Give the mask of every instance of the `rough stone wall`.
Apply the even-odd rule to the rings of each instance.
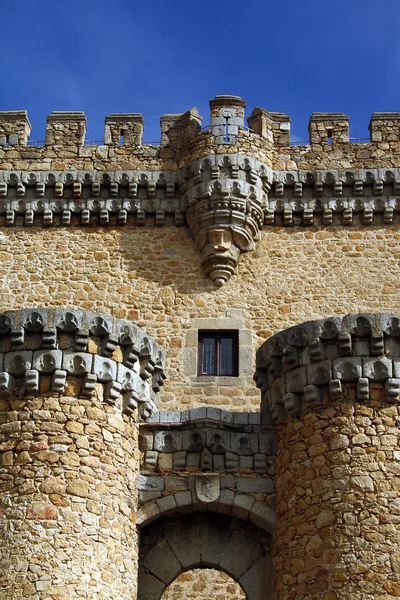
[[[137,439],[137,427],[132,419],[121,415],[119,411],[96,400],[77,399],[70,396],[0,399],[0,515],[1,519],[0,572],[1,599],[18,598],[47,599],[95,598],[132,599],[136,594],[136,565],[138,552],[134,510],[137,502],[137,474],[139,453]]]
[[[163,595],[161,600],[208,600],[213,597],[216,600],[247,600],[239,584],[235,583],[233,579],[225,573],[211,569],[194,569],[180,575],[167,589]]]
[[[249,374],[239,385],[219,386],[216,381],[196,382],[185,376],[185,336],[195,318],[220,317],[235,309],[241,310],[245,327],[252,332],[254,353],[259,344],[275,332],[312,318],[352,312],[400,311],[400,291],[398,279],[398,268],[400,235],[396,226],[362,228],[300,228],[265,230],[255,252],[242,255],[237,274],[225,286],[216,290],[208,279],[201,275],[197,251],[183,228],[165,227],[158,230],[128,226],[124,228],[3,229],[0,239],[0,271],[3,284],[1,307],[5,309],[30,306],[65,306],[103,311],[115,316],[134,320],[158,341],[167,354],[167,379],[160,398],[161,408],[176,409],[206,405],[214,405],[235,410],[258,410],[259,394]]]
[[[277,600],[293,597],[299,598],[335,600],[341,598],[386,600],[400,596],[400,543],[398,531],[400,475],[399,450],[399,410],[397,406],[382,406],[382,384],[372,384],[369,405],[355,404],[355,395],[348,389],[348,401],[321,408],[296,419],[290,418],[286,427],[280,433],[276,485],[277,489],[277,510],[279,518],[276,536],[274,577]]]

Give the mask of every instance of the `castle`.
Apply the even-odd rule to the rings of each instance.
[[[48,116],[45,143],[31,142],[29,117],[25,111],[0,112],[0,276],[2,280],[0,335],[0,599],[63,600],[159,600],[172,581],[193,568],[213,568],[229,574],[240,586],[248,600],[393,600],[400,596],[400,413],[400,233],[400,113],[373,113],[369,141],[351,141],[347,116],[341,113],[314,113],[309,120],[310,141],[291,145],[289,115],[256,108],[245,123],[245,101],[236,96],[216,96],[210,103],[210,127],[203,128],[197,109],[161,117],[161,144],[143,144],[143,117],[139,114],[111,114],[105,118],[104,142],[85,143],[86,117],[82,112],[54,112]]]

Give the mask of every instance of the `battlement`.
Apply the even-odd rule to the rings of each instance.
[[[0,112],[0,146],[6,146],[27,145],[31,130],[31,125],[28,116],[27,111],[23,110],[19,111],[4,111]]]
[[[210,101],[210,125],[202,128],[202,118],[195,107],[184,113],[164,115],[160,117],[161,146],[175,148],[198,136],[203,132],[213,137],[216,145],[234,145],[241,135],[251,135],[259,137],[265,146],[280,148],[290,146],[293,142],[290,137],[290,116],[280,112],[272,112],[260,107],[255,107],[245,123],[245,112],[246,102],[238,96],[220,95]],[[53,111],[47,118],[44,146],[81,146],[85,144],[86,124],[86,115],[80,111]],[[349,117],[343,113],[316,112],[311,115],[308,127],[310,140],[301,144],[316,147],[327,145],[340,146],[353,142],[349,134]],[[142,113],[113,113],[105,117],[104,137],[102,142],[105,146],[139,148],[145,145],[143,141],[144,123]],[[0,116],[0,146],[25,146],[30,144],[31,125],[29,121],[27,111],[1,111]],[[400,112],[377,112],[372,115],[369,125],[370,139],[364,141],[374,144],[389,143],[400,144]]]

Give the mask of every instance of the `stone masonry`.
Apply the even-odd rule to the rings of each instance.
[[[369,140],[354,142],[344,113],[312,113],[309,124],[309,142],[290,144],[290,116],[256,107],[245,122],[245,101],[236,96],[218,96],[210,101],[210,125],[204,129],[197,109],[161,116],[161,144],[145,144],[143,115],[114,113],[105,118],[104,142],[86,144],[85,113],[57,111],[48,116],[44,142],[33,142],[27,111],[0,111],[0,599],[177,600],[208,597],[255,600],[394,600],[400,596],[400,543],[398,532],[400,485],[400,280],[400,113],[373,113]],[[237,332],[238,376],[199,376],[199,331]]]

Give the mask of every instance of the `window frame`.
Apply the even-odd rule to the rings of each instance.
[[[198,332],[198,348],[197,371],[197,377],[239,377],[239,330],[229,330],[223,329],[219,330],[201,329]],[[203,373],[202,371],[203,361],[204,339],[215,338],[215,353],[216,357],[215,364],[215,372],[211,373]],[[221,340],[230,338],[233,342],[232,347],[232,372],[228,373],[221,373],[221,367],[222,351]]]

